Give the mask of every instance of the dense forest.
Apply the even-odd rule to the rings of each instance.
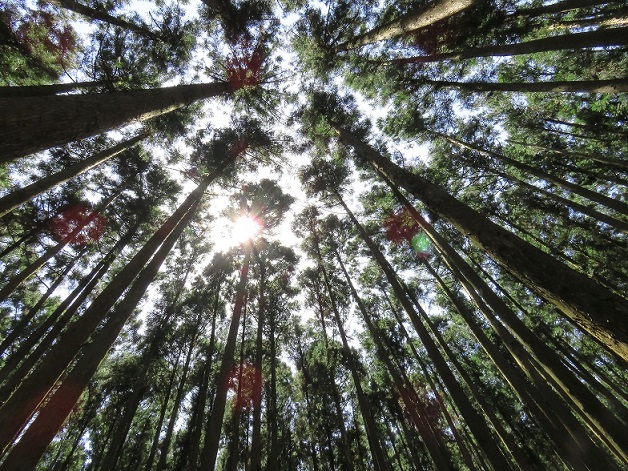
[[[235,470],[389,471],[396,470],[623,470],[628,466],[628,5],[617,0],[338,0],[3,0],[0,11],[0,471]]]

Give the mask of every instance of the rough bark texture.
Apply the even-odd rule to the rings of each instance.
[[[0,163],[8,162],[22,156],[92,136],[137,121],[141,121],[164,114],[202,99],[231,92],[229,83],[215,83],[184,85],[146,90],[124,91],[95,94],[36,97],[8,97],[0,98]]]
[[[389,23],[376,28],[336,47],[336,51],[342,51],[355,48],[364,45],[392,38],[430,25],[438,21],[458,13],[476,4],[480,3],[484,0],[438,0],[417,11],[409,13]]]
[[[628,360],[628,327],[625,321],[628,315],[628,306],[624,299],[585,276],[571,269],[544,252],[492,222],[481,214],[451,196],[441,187],[398,166],[352,134],[339,126],[334,125],[342,141],[352,146],[380,172],[421,200],[426,206],[452,224],[459,231],[469,237],[472,242],[486,252],[517,278],[557,307],[580,328],[594,337],[623,359]]]

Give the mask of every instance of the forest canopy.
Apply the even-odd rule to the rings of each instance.
[[[616,0],[339,0],[5,0],[0,7],[0,471],[235,470],[389,471],[396,470],[622,470],[628,465],[628,130],[628,7]]]

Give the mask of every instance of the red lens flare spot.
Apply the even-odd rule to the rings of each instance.
[[[421,229],[419,225],[408,211],[404,209],[400,212],[394,213],[385,219],[384,226],[386,230],[386,238],[392,242],[398,244],[404,241],[411,243],[413,238]]]
[[[261,42],[254,46],[248,41],[243,41],[236,45],[232,46],[232,52],[231,57],[227,59],[226,66],[227,79],[233,92],[242,88],[256,86],[262,81],[264,57]]]
[[[107,226],[107,222],[106,218],[86,205],[78,204],[69,207],[63,210],[49,221],[48,227],[56,239],[60,241],[66,241],[74,245],[84,245],[93,243],[99,240]]]
[[[235,393],[233,403],[233,407],[243,411],[250,411],[261,402],[261,395],[263,378],[261,372],[255,366],[248,362],[243,362],[239,365],[234,367],[230,372],[227,381],[228,388]]]

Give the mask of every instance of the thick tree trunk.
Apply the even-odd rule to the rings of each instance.
[[[382,269],[395,293],[408,315],[438,373],[443,379],[452,398],[463,415],[466,422],[495,471],[512,469],[509,462],[496,442],[488,427],[484,418],[477,411],[453,374],[435,343],[432,339],[398,281],[392,268],[377,247],[370,238],[337,192],[336,197],[347,213],[374,257]]]
[[[597,47],[620,46],[628,46],[628,28],[613,28],[554,36],[507,45],[498,45],[474,48],[461,51],[392,59],[384,64],[415,64],[435,62],[446,60],[456,60],[483,57],[520,55],[551,51],[581,49]]]
[[[184,85],[146,90],[124,91],[94,94],[39,97],[0,97],[0,164],[8,162],[19,157],[105,132],[136,121],[141,121],[167,113],[202,99],[230,93],[231,89],[228,83],[213,83]]]
[[[508,91],[517,92],[554,92],[561,93],[566,92],[589,93],[611,93],[611,94],[628,92],[628,78],[622,78],[620,79],[581,81],[558,81],[536,82],[531,83],[525,82],[512,82],[508,83],[498,82],[461,82],[430,80],[419,80],[418,84],[429,84],[438,87],[451,87],[474,92]]]
[[[134,137],[124,141],[108,149],[98,152],[94,155],[86,159],[69,166],[57,172],[18,189],[0,198],[0,217],[12,211],[16,208],[58,185],[67,181],[106,161],[135,146],[150,135],[148,132],[142,132]]]
[[[431,25],[440,20],[447,18],[460,12],[476,4],[482,3],[482,0],[436,0],[425,7],[402,16],[395,20],[356,37],[336,47],[336,51],[343,51],[380,41],[393,38]]]
[[[161,40],[160,36],[156,33],[143,26],[139,25],[109,14],[105,11],[95,9],[72,0],[47,0],[48,2],[77,13],[91,19],[100,21],[129,30],[139,35],[152,40]]]
[[[56,346],[51,349],[35,371],[21,383],[14,393],[0,408],[0,423],[5,424],[0,430],[0,449],[4,450],[11,442],[19,431],[28,421],[55,382],[82,347],[91,334],[103,320],[107,313],[126,289],[139,274],[150,259],[182,220],[189,220],[199,203],[204,192],[211,182],[220,175],[230,162],[224,162],[221,169],[205,178],[201,183],[186,199],[173,214],[145,244],[91,304],[80,319],[73,323],[60,337]]]
[[[628,360],[628,329],[625,320],[628,315],[628,308],[625,300],[587,277],[567,267],[549,255],[514,235],[450,195],[441,187],[430,182],[424,178],[398,166],[352,134],[339,126],[334,125],[342,141],[353,147],[381,173],[416,196],[431,210],[451,223],[456,229],[470,238],[473,243],[486,252],[517,278],[559,309],[581,329],[594,337],[609,349],[625,360]]]
[[[0,471],[32,471],[43,454],[46,448],[60,429],[103,359],[115,341],[126,322],[130,317],[174,245],[183,231],[188,225],[200,203],[199,198],[192,206],[191,210],[178,222],[154,256],[139,275],[124,298],[120,302],[101,330],[82,349],[82,355],[49,399],[16,445],[12,449],[0,467]]]
[[[212,470],[215,468],[226,403],[228,386],[228,376],[233,364],[241,315],[244,307],[251,252],[251,246],[247,246],[237,288],[230,328],[223,352],[223,357],[216,381],[216,393],[207,429],[207,438],[201,454],[201,462],[200,469]]]

